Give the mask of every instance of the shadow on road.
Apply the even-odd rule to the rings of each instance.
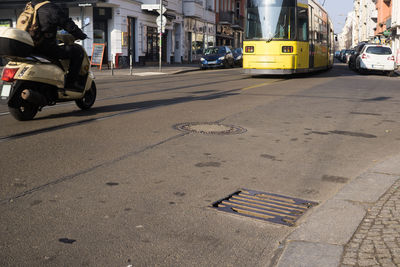
[[[372,72],[365,74],[361,74],[349,69],[348,65],[344,63],[340,63],[336,62],[332,69],[327,70],[323,70],[309,73],[304,73],[288,75],[262,75],[252,76],[252,78],[259,79],[266,79],[270,78],[277,79],[296,79],[319,78],[340,77],[347,76],[358,76],[360,77],[374,75],[383,77],[388,75],[378,71]]]
[[[69,112],[49,115],[48,116],[40,117],[34,120],[54,119],[68,117],[72,116],[77,117],[85,117],[98,114],[110,113],[117,112],[117,114],[112,114],[111,116],[116,116],[140,111],[164,106],[168,106],[178,104],[196,101],[211,100],[223,98],[240,94],[240,89],[235,89],[223,92],[219,92],[201,96],[191,96],[179,97],[167,99],[162,99],[128,103],[116,104],[112,104],[107,106],[95,107],[89,110],[85,111],[77,110]],[[193,92],[193,94],[212,92],[211,90],[209,91],[201,91]],[[101,119],[101,117],[95,119]]]

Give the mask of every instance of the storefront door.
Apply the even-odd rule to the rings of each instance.
[[[158,41],[158,35],[157,28],[148,26],[147,29],[147,47],[146,60],[151,61],[158,61],[159,50]]]
[[[93,10],[93,43],[104,43],[106,46],[104,53],[103,60],[102,64],[108,64],[108,44],[109,40],[108,39],[108,20],[112,18],[112,8],[94,7]]]

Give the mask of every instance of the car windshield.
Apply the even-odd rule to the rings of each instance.
[[[246,33],[246,39],[261,39],[265,40],[280,39],[287,39],[291,40],[295,39],[295,0],[247,0]]]
[[[390,55],[392,54],[392,50],[388,47],[387,47],[372,46],[367,48],[366,53],[380,55]]]
[[[204,55],[220,54],[224,53],[225,51],[224,47],[211,47],[206,49],[205,50]]]

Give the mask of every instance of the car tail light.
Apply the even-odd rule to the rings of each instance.
[[[368,57],[368,55],[364,54],[363,53],[361,58],[363,59],[367,59]]]
[[[248,53],[254,53],[254,46],[246,46],[245,48],[245,52]]]
[[[388,60],[395,61],[395,57],[393,56],[391,56],[386,59]]]
[[[293,46],[282,46],[282,53],[293,53],[294,49],[293,51]]]
[[[20,68],[4,68],[2,78],[3,81],[8,82],[12,82],[14,81],[14,77],[16,73],[19,69]]]

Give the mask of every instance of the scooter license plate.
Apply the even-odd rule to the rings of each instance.
[[[1,90],[1,99],[7,99],[9,97],[11,89],[11,84],[3,84]]]

